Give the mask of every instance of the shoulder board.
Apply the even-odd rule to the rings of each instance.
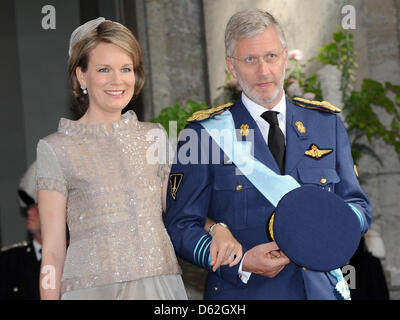
[[[342,112],[341,111],[341,109],[332,105],[330,102],[326,101],[316,101],[304,99],[299,97],[296,97],[292,99],[295,104],[301,107],[303,107],[309,109],[313,109],[331,113],[333,114]]]
[[[12,249],[22,247],[24,247],[28,245],[28,242],[27,241],[23,241],[18,243],[17,243],[1,248],[0,252],[2,252]]]
[[[187,122],[196,122],[204,120],[215,116],[222,113],[233,105],[233,103],[228,103],[223,105],[213,108],[202,110],[197,111],[192,114],[187,120]]]

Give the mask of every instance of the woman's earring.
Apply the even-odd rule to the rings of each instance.
[[[86,87],[82,86],[81,87],[81,88],[83,92],[84,95],[85,93],[85,96],[88,92]]]

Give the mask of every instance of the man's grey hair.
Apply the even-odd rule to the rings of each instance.
[[[230,19],[226,27],[225,34],[225,48],[227,57],[232,57],[235,47],[237,41],[243,38],[249,38],[264,32],[270,25],[274,26],[283,48],[287,47],[284,31],[276,19],[269,13],[260,9],[248,9],[235,13]]]

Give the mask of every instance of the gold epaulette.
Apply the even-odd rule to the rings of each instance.
[[[24,241],[20,242],[7,246],[1,248],[0,252],[3,252],[14,248],[23,247],[28,245],[27,241]]]
[[[187,119],[188,122],[201,121],[222,113],[223,112],[228,109],[229,109],[232,104],[233,106],[233,103],[226,103],[226,104],[216,107],[208,109],[196,111]]]
[[[297,97],[296,97],[292,99],[295,104],[301,107],[318,110],[331,113],[340,113],[341,109],[332,105],[330,102],[326,101],[318,101],[308,100],[303,98]]]

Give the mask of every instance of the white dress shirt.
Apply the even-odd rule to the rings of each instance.
[[[270,110],[256,103],[251,100],[242,92],[241,98],[243,103],[247,110],[250,114],[257,124],[268,146],[268,136],[270,124],[260,116],[267,111],[274,111],[279,112],[278,116],[279,127],[283,133],[285,137],[286,142],[286,103],[285,94],[284,92],[279,102]]]

